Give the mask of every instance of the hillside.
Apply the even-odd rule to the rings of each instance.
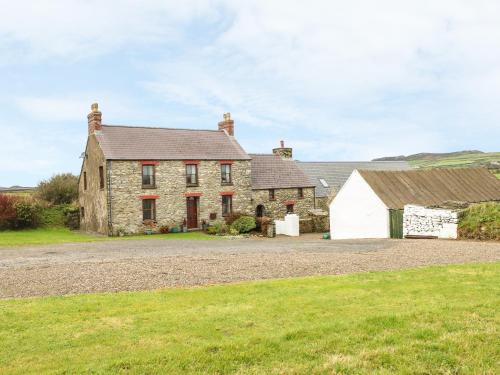
[[[416,168],[465,167],[486,167],[493,171],[500,179],[500,152],[496,152],[488,153],[474,150],[472,151],[463,151],[447,153],[422,153],[405,156],[384,157],[375,159],[372,160],[377,161],[384,161],[395,160],[408,161],[410,165]]]

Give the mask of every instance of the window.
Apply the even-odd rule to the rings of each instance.
[[[143,212],[143,220],[156,220],[156,210],[155,203],[156,203],[154,199],[144,199],[142,200]]]
[[[104,189],[104,184],[105,186],[104,179],[104,171],[103,166],[100,166],[99,169],[99,177],[100,185],[100,189]]]
[[[303,199],[304,197],[304,193],[303,188],[298,188],[298,197],[299,199]]]
[[[269,189],[269,200],[275,200],[275,189]]]
[[[142,168],[142,187],[145,188],[155,188],[155,169],[154,165],[143,165]]]
[[[221,164],[221,183],[224,184],[230,184],[232,183],[231,170],[231,164]]]
[[[83,173],[83,178],[84,190],[87,190],[87,176],[85,170]]]
[[[228,195],[224,196],[222,196],[222,215],[225,216],[226,216],[232,213],[232,196]]]
[[[84,207],[81,207],[80,210],[81,214],[80,215],[80,219],[84,219],[85,217],[85,212]]]
[[[288,204],[286,207],[287,214],[293,214],[294,210],[294,205],[292,204]]]
[[[198,166],[195,164],[187,164],[186,167],[186,184],[189,186],[197,186],[198,184]]]
[[[322,178],[320,179],[319,180],[323,187],[327,188],[328,187],[329,187],[328,183],[323,179]]]

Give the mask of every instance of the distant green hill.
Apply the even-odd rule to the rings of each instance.
[[[475,167],[485,167],[489,169],[500,178],[500,152],[494,152],[488,153],[475,150],[470,151],[463,151],[447,153],[422,153],[405,156],[386,157],[374,159],[374,161],[408,161],[411,166],[415,168],[430,168]]]

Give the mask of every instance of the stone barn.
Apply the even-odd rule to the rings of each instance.
[[[331,239],[389,238],[403,238],[403,210],[406,205],[413,205],[425,207],[438,207],[449,202],[456,202],[475,203],[489,201],[500,201],[500,181],[485,168],[458,168],[450,169],[415,170],[403,171],[377,171],[355,170],[344,185],[329,204]],[[442,223],[453,224],[452,220],[446,223],[441,219]]]

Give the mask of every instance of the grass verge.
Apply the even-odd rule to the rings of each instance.
[[[496,202],[486,202],[488,203],[473,204],[463,211],[459,222],[458,233],[460,238],[487,240],[500,240],[500,203]]]
[[[500,263],[427,268],[396,272],[355,274],[346,276],[318,277],[247,283],[199,288],[9,300],[0,301],[0,372],[4,374],[51,373],[100,373],[299,374],[361,373],[378,374],[400,373],[467,374],[499,374],[499,328]]]
[[[210,236],[202,232],[175,233],[148,235],[141,235],[121,237],[110,237],[93,235],[72,231],[66,228],[40,228],[36,229],[13,231],[0,231],[0,247],[51,244],[74,242],[87,242],[117,240],[148,239],[163,239],[167,240],[172,239],[207,240],[214,240],[221,237]]]

